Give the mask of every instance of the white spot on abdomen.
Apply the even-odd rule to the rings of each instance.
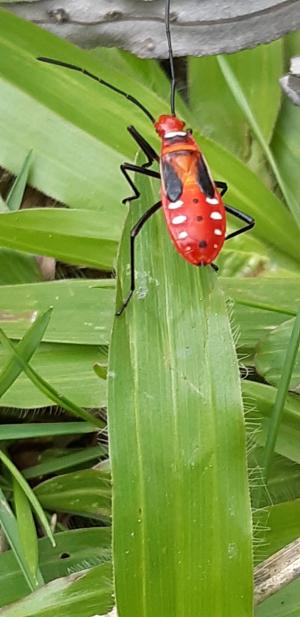
[[[220,229],[216,229],[215,228],[214,233],[216,236],[220,236],[222,235],[222,231]]]
[[[184,202],[181,200],[177,200],[179,201],[171,202],[169,203],[168,208],[169,209],[171,210],[174,209],[180,208],[183,204]]]
[[[214,198],[206,197],[206,202],[212,205],[215,205],[219,203],[218,199],[216,198]]]
[[[172,223],[175,225],[181,224],[185,222],[187,220],[187,216],[183,215],[178,215],[180,216],[177,216],[172,219]]]
[[[167,133],[166,133],[164,137],[167,138],[178,137],[176,136],[183,137],[184,137],[188,134],[184,131],[171,131]]]
[[[184,239],[188,237],[188,233],[185,231],[181,231],[178,235],[178,239]]]
[[[222,220],[222,218],[223,218],[221,213],[217,211],[213,211],[212,213],[211,211],[210,217],[211,219],[216,220]]]

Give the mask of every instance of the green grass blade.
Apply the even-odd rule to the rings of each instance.
[[[31,325],[37,311],[43,313],[50,305],[54,305],[51,320],[43,337],[43,341],[58,343],[76,343],[88,345],[105,345],[109,344],[113,313],[113,307],[115,292],[115,281],[111,279],[74,280],[70,279],[58,281],[44,282],[40,284],[8,285],[1,287],[0,302],[0,325],[10,338],[18,339],[22,337]]]
[[[53,534],[47,519],[43,510],[36,496],[27,482],[23,476],[12,462],[6,455],[3,451],[0,450],[0,459],[5,467],[9,470],[16,482],[20,485],[38,518],[48,537],[53,546],[55,546],[55,542]]]
[[[162,220],[162,213],[157,213],[142,230],[137,242],[136,264],[137,290],[123,316],[115,321],[110,352],[109,377],[109,426],[113,489],[114,563],[117,605],[121,615],[193,617],[197,615],[250,616],[252,611],[251,519],[247,478],[245,440],[238,368],[223,295],[213,271],[194,268],[182,260],[171,245]],[[130,210],[120,251],[121,284],[118,296],[118,304],[128,291],[128,258],[129,230],[141,214],[155,200],[147,180],[139,184],[143,199]],[[128,579],[132,587],[128,595]]]
[[[100,458],[104,453],[104,448],[101,446],[94,446],[67,455],[54,457],[53,459],[47,460],[34,466],[26,468],[23,473],[23,476],[28,479],[45,475],[51,474],[55,472],[65,470],[72,467],[77,467],[83,463],[94,461]]]
[[[225,56],[218,56],[218,61],[224,77],[238,104],[248,121],[251,128],[256,138],[260,144],[273,172],[288,206],[298,226],[300,226],[300,207],[294,196],[290,191],[284,181],[272,152],[254,115],[241,86],[232,69],[228,60]]]
[[[0,286],[10,285],[41,282],[42,278],[42,275],[37,263],[37,260],[31,255],[26,254],[13,250],[2,248],[0,248]]]
[[[35,493],[45,509],[56,512],[64,512],[77,514],[80,516],[102,520],[109,521],[111,514],[111,482],[109,473],[98,469],[86,469],[62,475],[52,478],[41,483],[35,488]]]
[[[0,433],[2,441],[21,439],[29,439],[43,437],[48,437],[60,435],[72,435],[90,433],[98,431],[98,428],[91,424],[83,422],[74,422],[62,423],[48,422],[50,423],[9,424],[7,425],[1,424],[1,428]]]
[[[98,379],[93,369],[95,362],[107,363],[107,350],[95,345],[81,345],[55,344],[41,343],[30,363],[30,367],[49,384],[55,389],[58,396],[63,392],[64,397],[74,401],[78,407],[89,409],[103,407],[107,402],[106,382]],[[17,407],[27,409],[46,407],[53,404],[52,393],[47,396],[47,390],[38,389],[24,371],[2,397],[1,404],[6,407]],[[0,346],[0,365],[5,366],[11,356],[11,350]]]
[[[72,572],[107,561],[111,562],[111,529],[107,527],[91,527],[87,528],[66,531],[55,534],[56,547],[51,547],[47,538],[42,538],[38,540],[40,568],[44,578],[47,583],[56,578],[66,576]],[[0,572],[1,606],[17,601],[28,594],[28,588],[23,578],[12,550],[8,550],[0,555]]]
[[[51,316],[52,308],[49,308],[46,312],[36,318],[33,324],[24,336],[22,341],[18,344],[19,351],[25,363],[30,360],[42,340]],[[0,398],[7,391],[22,371],[22,366],[16,362],[14,355],[2,370],[0,376]]]
[[[194,58],[188,58],[188,65],[189,99],[198,127],[203,133],[219,142],[245,160],[251,155],[252,144],[248,123],[223,75],[216,56]],[[278,79],[283,75],[283,43],[281,39],[269,45],[260,45],[255,48],[228,55],[226,59],[238,80],[258,122],[266,141],[270,142],[277,116],[280,108],[281,92],[278,86]],[[220,95],[223,101],[220,106]]]
[[[118,236],[114,229],[111,217],[105,216],[100,212],[49,208],[24,210],[18,212],[11,212],[2,214],[0,220],[0,241],[2,246],[36,254],[51,256],[73,264],[86,265],[105,270],[111,270],[116,255]],[[120,216],[119,226],[123,223]]]
[[[12,351],[20,369],[24,371],[29,378],[46,397],[73,415],[93,424],[99,428],[103,428],[104,422],[78,406],[77,404],[58,392],[29,365],[18,352],[17,348],[13,344],[6,336],[4,332],[0,328],[0,340]]]
[[[16,519],[1,489],[0,490],[0,524],[11,547],[28,586],[31,591],[35,590],[37,585],[35,578],[32,575],[28,566],[27,561],[24,556],[21,543]]]
[[[6,202],[9,211],[15,211],[19,209],[21,205],[29,174],[32,162],[33,154],[31,150],[27,155],[23,163],[21,170],[16,179],[7,197]]]
[[[270,466],[276,442],[282,415],[287,394],[300,342],[300,309],[296,317],[287,349],[283,365],[281,377],[278,387],[277,394],[269,426],[269,431],[264,451],[263,462],[263,477],[267,481]]]
[[[260,430],[255,433],[255,440],[259,445],[264,446],[269,432],[269,427],[270,419],[275,402],[277,391],[276,389],[267,385],[249,380],[245,380],[242,387],[244,400],[250,403],[251,411],[250,416],[254,418],[255,426],[259,426]],[[300,441],[300,415],[298,397],[294,395],[289,394],[286,398],[283,416],[276,444],[276,452],[296,463],[300,464],[299,439]]]
[[[16,516],[19,533],[20,541],[23,549],[23,553],[26,560],[33,579],[35,580],[35,586],[37,587],[43,585],[44,583],[43,579],[38,567],[38,542],[36,529],[29,501],[19,483],[14,478],[13,483],[13,492]]]
[[[66,577],[55,580],[33,594],[1,610],[1,617],[83,617],[101,615],[105,615],[112,608],[113,602],[112,598],[111,569],[111,564],[105,563],[88,570],[74,573]]]
[[[287,348],[288,348],[297,317],[283,321],[283,322],[272,329],[258,344],[256,348],[255,359],[255,366],[258,373],[268,383],[274,386],[279,387],[285,365],[285,357]],[[298,351],[294,364],[288,391],[299,393],[300,385],[300,352]]]

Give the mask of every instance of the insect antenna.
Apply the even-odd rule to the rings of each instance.
[[[174,63],[173,52],[172,47],[170,27],[170,0],[166,0],[165,11],[165,26],[168,46],[169,58],[171,77],[171,86],[170,103],[171,113],[174,117],[176,115],[175,108],[176,80],[175,76]]]
[[[75,71],[82,73],[92,79],[123,96],[143,111],[146,116],[154,123],[155,119],[148,109],[137,99],[133,96],[120,89],[85,69],[76,65],[65,62],[51,58],[41,56],[37,58],[37,60],[43,62],[59,66]]]

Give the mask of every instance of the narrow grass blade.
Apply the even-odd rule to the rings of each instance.
[[[28,423],[9,424],[7,425],[1,424],[0,432],[1,440],[3,441],[8,440],[29,439],[43,437],[48,437],[60,435],[72,435],[90,433],[99,431],[95,425],[84,422],[69,422],[65,423],[61,422],[55,423],[50,422],[48,423]]]
[[[88,568],[104,562],[111,562],[111,529],[107,527],[91,527],[61,532],[55,534],[56,547],[50,546],[47,538],[42,538],[38,540],[40,566],[44,579],[47,583],[56,578],[66,576],[75,571],[82,570],[83,567]],[[16,601],[28,594],[28,587],[24,580],[12,550],[8,550],[0,555],[0,574],[1,602],[2,606]]]
[[[110,351],[109,376],[109,427],[113,493],[114,565],[117,606],[121,616],[192,617],[196,615],[252,616],[252,569],[251,520],[246,463],[246,449],[238,368],[224,298],[214,273],[208,269],[193,268],[178,255],[171,244],[162,220],[162,213],[157,213],[140,232],[136,248],[136,291],[129,305],[121,317],[115,320]],[[141,215],[156,199],[147,179],[138,184],[143,198],[130,210],[120,250],[118,306],[128,291],[129,231]],[[128,579],[132,584],[128,594]]]
[[[31,150],[27,155],[22,166],[21,170],[16,179],[7,197],[6,202],[9,211],[15,211],[19,209],[21,205],[28,178],[33,157],[33,153]]]
[[[282,372],[284,367],[286,351],[288,349],[297,317],[284,321],[279,325],[273,328],[258,344],[256,348],[255,359],[255,366],[258,373],[266,382],[276,387],[278,387],[282,378]],[[300,393],[300,351],[297,352],[289,385],[289,392]]]
[[[245,380],[242,386],[246,410],[249,410],[246,417],[250,425],[251,431],[251,419],[253,418],[254,428],[260,428],[255,433],[255,439],[258,444],[264,447],[269,433],[269,425],[277,394],[277,389],[261,383]],[[276,443],[276,452],[296,463],[300,464],[300,453],[299,449],[300,431],[300,416],[298,396],[288,394],[285,400],[284,412],[281,423]]]
[[[31,467],[26,468],[23,473],[23,476],[28,479],[50,474],[59,471],[66,470],[72,467],[77,467],[81,464],[97,460],[104,454],[104,449],[101,445],[92,447],[86,448],[81,451],[77,451],[71,454],[56,457]]]
[[[28,586],[31,591],[35,590],[37,585],[35,579],[32,575],[30,569],[24,556],[18,530],[16,519],[10,507],[2,490],[0,488],[0,524],[11,547]]]
[[[47,519],[43,510],[36,496],[27,482],[23,476],[12,462],[6,455],[3,451],[0,450],[0,459],[5,466],[10,472],[15,480],[20,486],[22,490],[23,490],[39,520],[53,546],[55,546],[55,542],[53,534]]]
[[[294,365],[298,351],[300,340],[300,311],[299,309],[294,325],[286,353],[285,359],[283,365],[281,379],[279,384],[269,427],[269,433],[266,442],[263,459],[263,475],[266,481],[268,478],[269,470],[277,438],[285,402],[293,370]]]
[[[105,381],[100,381],[93,370],[94,364],[98,362],[105,365],[107,361],[107,350],[95,345],[86,345],[56,344],[42,343],[34,355],[29,366],[36,371],[42,378],[54,388],[57,393],[63,393],[64,397],[76,402],[77,406],[86,409],[91,409],[105,406],[107,400],[106,385]],[[1,398],[1,404],[5,407],[15,407],[30,409],[51,406],[53,401],[28,378],[24,371]],[[11,356],[11,350],[1,345],[0,350],[0,366],[5,366]]]
[[[297,224],[300,228],[300,207],[294,196],[289,190],[282,177],[272,152],[254,115],[241,86],[234,73],[226,57],[224,56],[218,56],[218,61],[224,77],[238,104],[248,121],[251,128],[256,138],[260,144],[263,150],[272,170],[280,188],[288,206]]]
[[[43,338],[51,316],[52,308],[50,308],[44,313],[36,318],[33,324],[24,336],[22,341],[18,345],[19,352],[22,356],[24,363],[29,362]],[[22,371],[22,366],[18,364],[13,356],[2,370],[0,374],[0,398],[6,392]]]
[[[20,540],[23,550],[24,557],[26,560],[33,579],[35,581],[36,587],[43,585],[44,583],[43,579],[38,567],[38,542],[36,529],[29,501],[24,491],[15,478],[13,481],[13,493],[16,516]]]
[[[75,403],[59,393],[44,379],[28,364],[18,352],[17,348],[13,344],[6,336],[0,328],[0,339],[13,353],[16,359],[20,369],[24,371],[31,381],[52,401],[73,415],[93,424],[101,429],[105,424],[103,421],[95,417],[87,411],[81,408]]]

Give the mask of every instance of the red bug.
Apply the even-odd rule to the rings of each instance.
[[[222,197],[228,189],[225,182],[213,180],[203,155],[190,130],[185,128],[185,123],[175,115],[175,100],[176,84],[170,30],[170,0],[166,0],[165,11],[165,21],[170,63],[171,79],[170,115],[162,115],[156,120],[146,107],[134,97],[81,67],[51,58],[39,57],[38,60],[80,72],[125,97],[143,111],[153,124],[161,140],[161,154],[157,154],[152,147],[133,126],[127,127],[130,134],[147,157],[146,162],[141,166],[126,162],[119,167],[133,191],[133,195],[122,200],[124,204],[138,198],[140,194],[129,173],[134,172],[161,179],[161,200],[148,209],[136,223],[130,233],[131,279],[130,290],[121,307],[116,314],[120,316],[128,304],[135,289],[135,239],[148,219],[162,206],[168,231],[178,253],[191,264],[198,266],[210,265],[217,270],[213,261],[219,254],[225,241],[251,229],[255,223],[253,218],[228,204],[224,204]],[[226,211],[244,222],[244,226],[226,236]],[[160,163],[160,174],[150,168],[154,160]]]

